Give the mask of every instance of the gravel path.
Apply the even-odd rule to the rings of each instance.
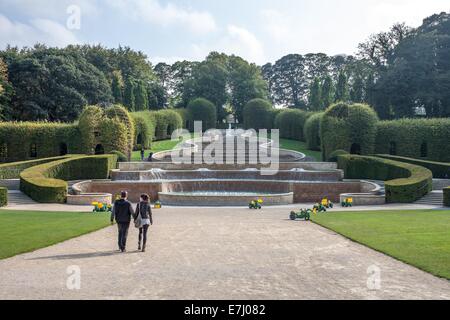
[[[116,227],[110,227],[97,232],[31,253],[0,261],[0,299],[450,299],[450,282],[438,278],[353,242],[311,223],[288,221],[286,209],[266,208],[261,211],[251,211],[247,209],[165,208],[154,213],[156,223],[150,230],[150,245],[146,253],[136,253],[136,229],[130,229],[128,252],[124,254],[115,252]],[[80,290],[71,290],[67,288],[68,271],[80,269],[81,275]],[[380,268],[380,287],[367,287],[373,278],[368,272]]]

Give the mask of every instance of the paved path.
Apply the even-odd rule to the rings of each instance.
[[[450,282],[440,279],[348,240],[312,223],[287,221],[287,212],[278,208],[266,208],[261,211],[250,211],[246,209],[209,209],[205,208],[187,209],[165,208],[155,212],[155,226],[150,229],[151,242],[147,253],[136,253],[136,230],[132,228],[129,239],[129,252],[124,254],[115,252],[116,227],[112,227],[35,252],[0,261],[0,299],[225,299],[450,299]],[[67,269],[71,266],[79,266],[81,273],[81,290],[67,290]],[[378,291],[367,288],[368,275],[367,271],[372,265],[381,269],[381,287]]]

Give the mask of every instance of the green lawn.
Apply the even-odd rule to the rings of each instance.
[[[297,151],[303,153],[307,156],[308,156],[312,157],[316,159],[316,161],[321,161],[322,156],[320,151],[314,151],[308,150],[305,142],[297,141],[299,140],[280,139],[280,148],[290,150]]]
[[[152,152],[155,153],[164,151],[171,150],[175,147],[176,147],[179,142],[177,141],[173,141],[169,139],[169,140],[156,141],[152,143],[151,148],[151,150],[147,150],[146,149],[145,154],[146,159],[151,151]],[[141,161],[140,151],[135,151],[132,153],[132,157],[131,161],[136,162]],[[191,138],[194,137],[194,134],[191,134]]]
[[[2,259],[48,246],[103,228],[109,225],[109,214],[103,213],[87,213],[49,212],[15,211],[0,210],[0,259]]]
[[[313,217],[314,222],[338,233],[352,240],[384,253],[440,277],[450,279],[450,211],[415,210],[413,211],[390,211],[344,212],[324,214],[319,214]]]

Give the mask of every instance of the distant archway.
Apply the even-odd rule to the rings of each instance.
[[[428,156],[428,146],[427,142],[423,142],[421,146],[421,151],[420,149],[421,157],[423,158],[427,158]]]
[[[397,155],[397,146],[396,142],[390,142],[389,149],[389,154],[392,155]]]
[[[138,145],[142,145],[143,144],[143,140],[142,135],[140,132],[137,137],[137,141],[136,141]]]
[[[68,148],[67,144],[63,142],[63,143],[60,144],[59,149],[59,153],[62,157],[63,156],[68,154]]]
[[[103,145],[99,144],[97,146],[96,144],[95,150],[95,154],[97,155],[101,155],[105,154],[104,148]]]
[[[0,146],[0,162],[6,162],[8,158],[8,147],[7,143],[1,143]]]
[[[173,132],[174,131],[172,126],[169,125],[167,128],[167,137],[171,137]]]
[[[34,143],[33,142],[30,146],[30,158],[37,158],[37,145]]]
[[[352,144],[350,152],[351,154],[360,155],[361,155],[361,148],[360,144],[355,143],[353,144]]]

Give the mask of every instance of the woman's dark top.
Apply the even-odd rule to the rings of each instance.
[[[152,213],[151,206],[149,202],[146,202],[142,201],[138,203],[136,209],[136,216],[135,214],[136,218],[140,212],[141,216],[141,218],[144,219],[150,219],[150,223],[153,224]]]

